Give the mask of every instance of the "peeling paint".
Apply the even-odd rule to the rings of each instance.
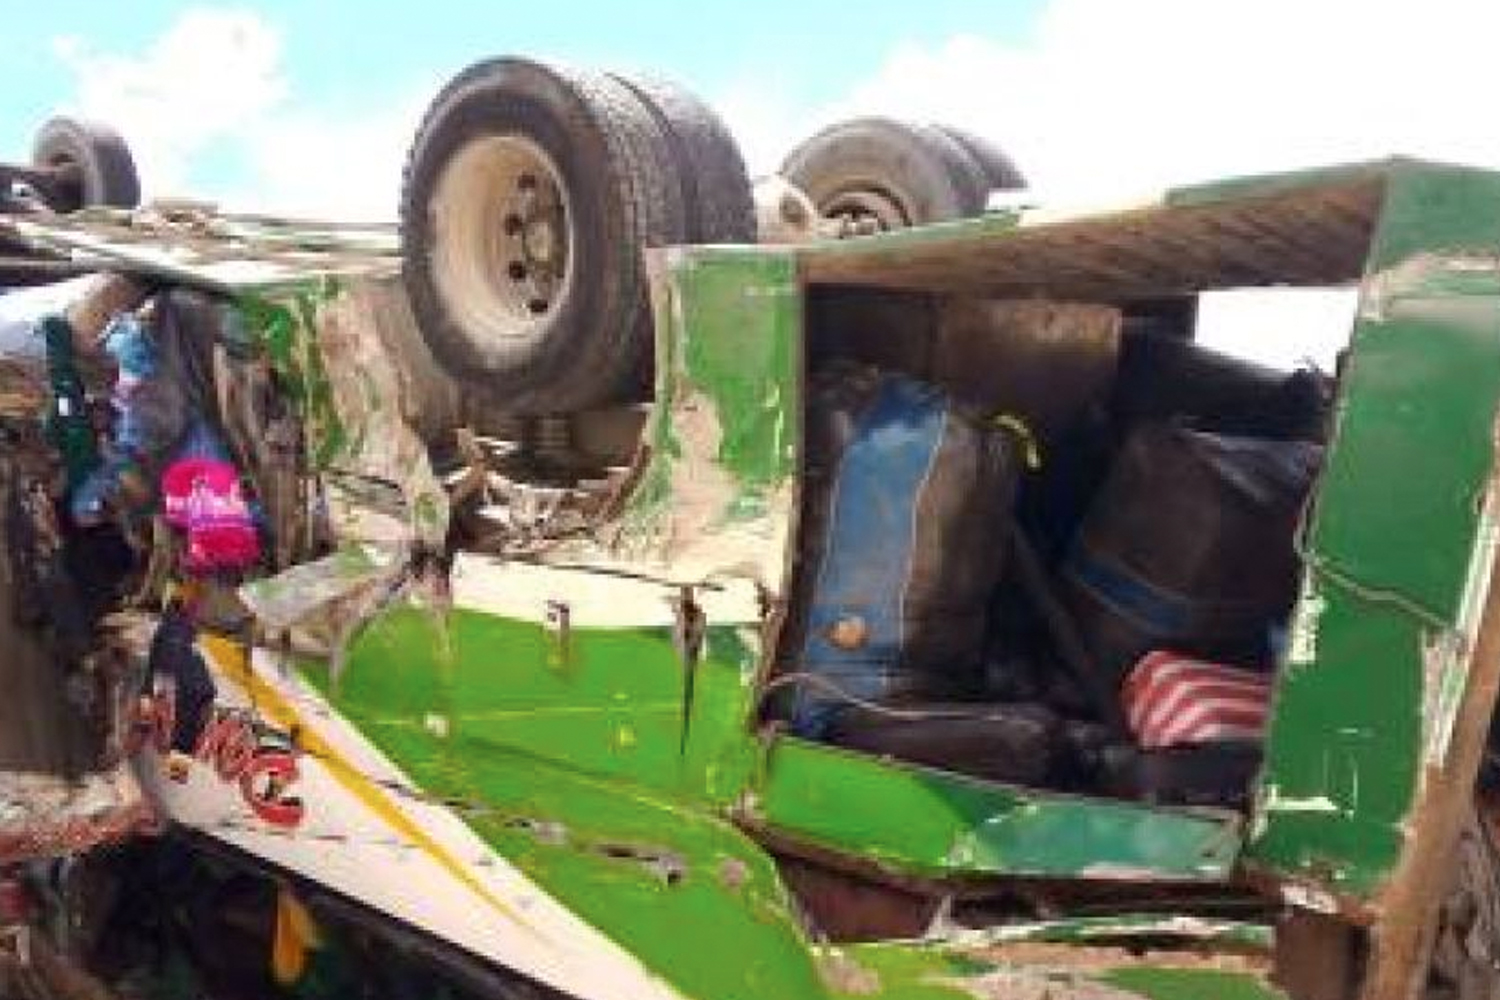
[[[610,859],[629,862],[639,865],[666,886],[677,886],[687,877],[688,863],[682,855],[669,850],[630,844],[605,843],[592,846],[593,850]]]
[[[522,562],[466,553],[459,555],[450,574],[454,606],[503,618],[536,621],[546,629],[550,609],[559,599],[542,595],[566,594],[568,629],[571,640],[580,630],[606,628],[669,628],[676,622],[675,601],[681,586],[702,582],[691,578],[680,581],[642,579],[630,572],[640,567],[597,558],[581,565],[571,562],[572,550],[561,549],[555,555],[558,564]],[[753,582],[725,576],[694,591],[708,621],[718,626],[758,623],[761,609]]]
[[[1334,430],[1301,547],[1317,589],[1303,595],[1287,660],[1274,696],[1261,781],[1285,801],[1329,799],[1337,810],[1270,809],[1274,797],[1260,793],[1243,862],[1260,878],[1318,886],[1346,913],[1367,913],[1417,841],[1410,823],[1414,806],[1426,796],[1428,767],[1447,757],[1452,725],[1466,697],[1471,635],[1464,607],[1476,600],[1475,568],[1493,559],[1482,505],[1493,474],[1497,401],[1500,393],[1500,209],[1500,178],[1483,172],[1421,164],[1396,164],[1384,178],[1375,233],[1366,254],[1361,303],[1341,378]],[[1317,597],[1316,613],[1304,605]]]
[[[1332,893],[1314,886],[1296,882],[1285,882],[1281,887],[1282,898],[1288,905],[1328,915],[1337,915],[1340,909],[1338,901]]]
[[[669,479],[672,502],[670,511],[654,521],[654,536],[621,536],[615,544],[618,552],[639,557],[646,553],[685,577],[706,580],[732,577],[748,579],[773,590],[779,590],[784,569],[783,560],[788,542],[791,483],[778,485],[769,496],[749,493],[718,460],[723,438],[717,406],[706,393],[694,391],[674,407],[674,430],[680,451],[672,463]]]
[[[441,646],[430,617],[403,609],[376,622],[352,651],[344,684],[335,689],[325,664],[302,665],[300,676],[421,800],[516,869],[582,922],[598,927],[675,992],[695,998],[877,996],[894,1000],[949,1000],[970,996],[1104,998],[1273,997],[1257,967],[1172,967],[1173,959],[1049,944],[1034,924],[1011,931],[1005,963],[983,964],[930,944],[829,950],[810,943],[764,844],[774,838],[896,877],[970,883],[1020,877],[1227,884],[1248,868],[1289,905],[1336,914],[1373,897],[1407,848],[1421,767],[1447,758],[1496,535],[1493,513],[1474,510],[1491,470],[1500,354],[1496,309],[1500,256],[1441,249],[1485,245],[1485,229],[1500,229],[1500,180],[1484,178],[1479,194],[1434,168],[1416,179],[1392,173],[1338,414],[1339,425],[1305,547],[1310,557],[1293,622],[1246,845],[1242,817],[1017,789],[756,732],[754,678],[769,654],[768,611],[785,592],[797,487],[803,352],[797,258],[785,253],[710,248],[653,255],[659,389],[624,510],[590,537],[562,544],[529,562],[462,555],[453,569],[454,608]],[[982,220],[826,252],[870,260],[918,246],[960,259],[1002,228]],[[674,634],[674,601],[687,585],[703,614],[702,646]],[[388,392],[362,373],[345,388],[375,414],[390,411]],[[1191,935],[1203,927],[1166,921],[1150,932]]]
[[[1098,981],[1076,971],[1057,968],[1004,968],[971,978],[939,980],[960,989],[978,1000],[1142,1000],[1143,994]]]
[[[1423,656],[1426,673],[1423,712],[1425,734],[1423,760],[1431,766],[1441,766],[1447,757],[1453,730],[1468,678],[1468,662],[1476,638],[1500,539],[1500,525],[1497,521],[1495,491],[1493,487],[1487,491],[1459,604],[1459,612],[1454,627],[1424,644]]]
[[[1357,314],[1360,319],[1378,323],[1400,320],[1437,320],[1464,325],[1483,325],[1493,308],[1483,300],[1492,295],[1496,282],[1500,280],[1500,256],[1479,252],[1451,253],[1419,252],[1390,267],[1369,276],[1363,281]]]
[[[1344,810],[1327,795],[1300,797],[1283,796],[1275,785],[1269,785],[1266,790],[1266,795],[1260,809],[1267,812],[1302,813],[1338,813]]]
[[[881,978],[875,971],[860,964],[845,952],[837,949],[829,949],[819,957],[817,968],[823,983],[833,993],[852,996],[868,996],[880,993],[882,986]]]
[[[774,742],[756,811],[746,819],[810,843],[834,846],[852,858],[908,874],[953,876],[985,873],[1061,877],[1095,876],[1172,881],[1213,881],[1227,878],[1240,845],[1239,816],[1156,809],[1138,803],[1106,802],[992,784],[942,772],[864,756],[786,737]]]
[[[1202,953],[1065,943],[1019,942],[984,952],[962,952],[942,946],[871,943],[824,951],[823,962],[833,955],[837,972],[846,976],[850,989],[841,995],[859,996],[879,979],[878,995],[895,1000],[1016,1000],[1021,997],[1054,1000],[1194,1000],[1211,997],[1227,1000],[1284,1000],[1283,994],[1268,983],[1270,961],[1267,953]]]
[[[1271,928],[1265,925],[1174,914],[1149,913],[1125,914],[1022,922],[983,928],[950,928],[925,939],[970,952],[1018,942],[1038,941],[1059,943],[1078,942],[1102,939],[1127,940],[1132,938],[1181,939],[1185,946],[1218,944],[1268,953],[1274,943]]]
[[[1290,626],[1289,648],[1286,657],[1288,667],[1293,668],[1311,664],[1317,660],[1319,622],[1328,604],[1321,594],[1315,575],[1307,572],[1303,577],[1300,594]]]

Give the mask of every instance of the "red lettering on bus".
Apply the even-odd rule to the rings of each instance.
[[[273,825],[290,828],[299,825],[305,813],[303,803],[294,795],[288,794],[288,789],[299,779],[299,770],[295,756],[285,750],[262,750],[251,761],[239,779],[242,797],[259,818]]]

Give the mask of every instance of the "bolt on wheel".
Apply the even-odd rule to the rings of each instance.
[[[505,338],[529,340],[540,335],[542,323],[565,294],[570,275],[573,243],[567,199],[556,165],[539,145],[520,135],[490,136],[468,144],[444,167],[430,205],[436,230],[434,276],[446,302],[467,322]]]

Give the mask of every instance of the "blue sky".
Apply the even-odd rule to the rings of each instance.
[[[1492,126],[1494,39],[1500,36],[1500,4],[1492,0],[1027,0],[761,0],[734,2],[643,0],[620,4],[322,0],[240,3],[233,0],[56,0],[10,5],[3,15],[7,54],[0,62],[0,154],[24,159],[36,126],[54,109],[102,119],[118,126],[135,149],[147,195],[191,194],[228,205],[334,217],[391,218],[396,210],[401,162],[426,102],[447,77],[474,59],[509,52],[603,68],[648,70],[684,82],[716,107],[737,136],[754,172],[772,172],[790,147],[822,125],[851,115],[874,113],[954,124],[989,137],[1014,155],[1042,200],[1116,200],[1150,194],[1168,184],[1404,153],[1500,167],[1500,129]]]
[[[832,99],[901,42],[935,44],[962,33],[1022,38],[1041,8],[1040,0],[912,0],[707,2],[642,0],[620,3],[563,2],[534,4],[449,0],[430,2],[361,2],[357,0],[288,0],[227,6],[255,11],[284,34],[290,80],[305,100],[339,103],[357,99],[356,92],[395,94],[406,85],[498,52],[523,52],[589,64],[655,69],[708,91],[738,80],[769,77],[813,103]],[[70,74],[49,48],[52,38],[72,35],[115,52],[139,51],[163,34],[189,5],[158,0],[63,0],[49,4],[22,4],[5,12],[5,35],[23,43],[7,45],[1,129],[10,138],[67,94]]]
[[[581,65],[653,71],[680,80],[706,96],[761,92],[783,112],[834,104],[901,46],[940,46],[948,39],[970,34],[1021,42],[1034,24],[1041,0],[864,0],[860,3],[688,2],[681,0],[523,5],[489,2],[378,3],[355,0],[305,0],[226,5],[66,0],[49,4],[20,4],[5,14],[8,49],[0,77],[0,148],[9,157],[24,156],[37,123],[56,109],[113,110],[139,129],[144,110],[111,108],[110,96],[79,99],[91,71],[107,60],[148,60],[153,49],[192,13],[233,12],[248,15],[276,37],[279,110],[307,121],[317,117],[347,123],[418,102],[413,95],[430,92],[447,74],[480,57],[509,52],[555,58]],[[235,143],[224,138],[191,142],[187,162],[173,164],[171,182],[218,194],[241,190],[257,180]],[[191,72],[183,74],[182,86],[202,88]],[[148,123],[146,141],[156,138],[161,123]],[[193,108],[194,117],[214,114],[213,108]],[[58,50],[68,45],[76,52],[72,60]],[[170,78],[170,67],[162,65],[156,75]]]
[[[0,156],[25,159],[36,125],[56,109],[109,122],[123,131],[136,155],[147,197],[190,194],[232,207],[332,218],[393,219],[403,161],[424,106],[447,77],[475,59],[509,52],[599,68],[646,70],[684,82],[720,111],[756,173],[772,173],[790,147],[825,124],[860,113],[946,122],[987,136],[1010,152],[1029,177],[1036,200],[1108,203],[1151,197],[1164,186],[1224,176],[1305,167],[1403,153],[1500,168],[1500,127],[1494,126],[1494,40],[1500,37],[1500,4],[1493,0],[1033,0],[743,0],[736,2],[645,0],[617,4],[322,0],[240,3],[233,0],[53,0],[6,5],[0,76]],[[1306,331],[1344,328],[1304,306],[1285,310],[1235,307],[1226,339],[1256,345],[1267,359],[1295,360]]]

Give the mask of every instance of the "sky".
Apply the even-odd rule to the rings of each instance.
[[[394,218],[403,158],[422,110],[444,80],[472,61],[497,54],[521,54],[595,68],[649,71],[684,83],[717,108],[739,140],[754,173],[771,172],[791,147],[826,123],[866,112],[950,123],[987,135],[1012,154],[1044,201],[1137,199],[1175,183],[1403,153],[1500,167],[1500,115],[1496,109],[1500,0],[757,0],[633,0],[629,3],[329,0],[186,4],[152,0],[54,0],[5,10],[6,55],[0,62],[0,157],[25,160],[36,128],[49,113],[69,112],[110,122],[128,137],[148,196],[190,194],[237,208],[355,219]]]
[[[502,53],[524,54],[591,67],[648,71],[679,80],[715,106],[738,136],[754,170],[768,173],[796,142],[837,118],[868,112],[944,121],[984,133],[1008,149],[1048,200],[1142,195],[1170,183],[1403,152],[1500,166],[1495,49],[1500,33],[1500,2],[1487,0],[880,0],[556,2],[523,6],[501,0],[283,0],[279,2],[182,4],[155,0],[54,0],[5,11],[6,57],[0,64],[0,156],[25,158],[36,126],[50,113],[66,111],[109,120],[132,142],[148,194],[191,194],[246,207],[361,218],[393,217],[402,160],[420,112],[442,82],[471,61]]]
[[[0,66],[0,153],[24,158],[37,125],[51,112],[70,111],[107,120],[125,134],[137,156],[147,193],[187,193],[254,206],[355,217],[391,216],[395,209],[400,165],[422,109],[446,79],[476,59],[516,53],[593,68],[645,71],[679,80],[718,108],[738,131],[758,169],[770,170],[824,109],[841,105],[904,51],[939,52],[955,38],[1022,38],[1031,28],[1039,8],[1032,2],[939,0],[920,10],[908,0],[866,0],[858,5],[817,1],[801,4],[634,0],[628,3],[559,2],[528,5],[470,0],[387,3],[353,0],[210,4],[57,0],[50,4],[27,4],[5,14],[8,53]]]

